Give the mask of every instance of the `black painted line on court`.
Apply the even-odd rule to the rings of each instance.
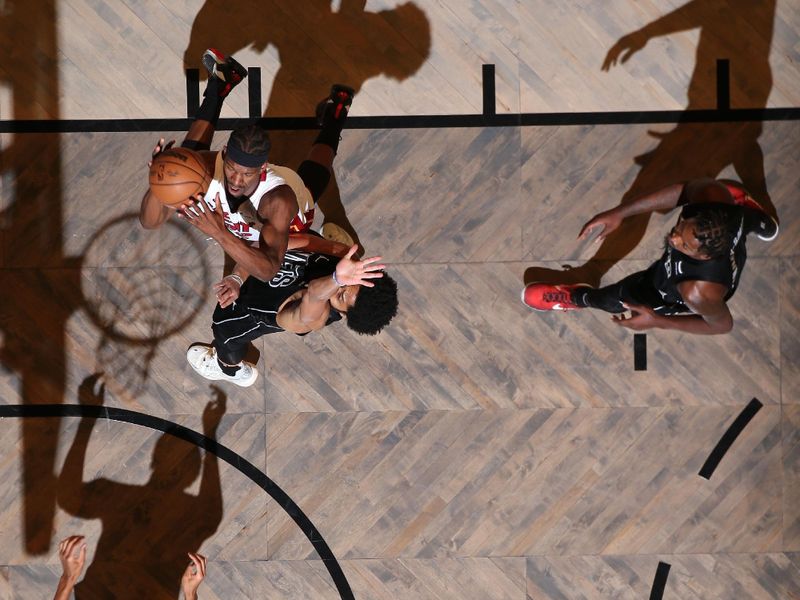
[[[658,565],[652,586],[649,598],[651,600],[662,600],[667,580],[671,566],[670,564],[660,561]]]
[[[647,341],[646,334],[636,333],[633,338],[634,366],[634,371],[647,371]]]
[[[763,406],[759,399],[753,398],[737,417],[719,441],[703,465],[698,474],[706,479],[709,479],[727,451],[755,415]]]
[[[183,426],[154,416],[130,410],[111,407],[67,404],[43,404],[41,405],[0,405],[0,418],[46,418],[79,417],[110,420],[134,424],[166,433],[195,445],[216,456],[238,470],[270,495],[275,501],[294,521],[310,542],[325,565],[339,593],[342,600],[354,600],[353,592],[336,558],[320,533],[310,520],[293,500],[273,481],[264,473],[240,455],[206,436]]]
[[[262,114],[261,75],[261,67],[248,67],[248,99],[249,109],[248,113],[251,119],[259,118]]]
[[[185,69],[186,85],[186,112],[187,118],[193,118],[196,114],[200,104],[199,87],[199,69],[193,68]]]
[[[482,68],[482,80],[483,102],[483,116],[492,116],[496,114],[496,102],[495,79],[495,64],[484,64]]]
[[[716,61],[717,105],[717,109],[725,111],[730,109],[730,63],[728,59],[719,59]]]
[[[349,116],[344,129],[378,129],[498,128],[502,127],[660,124],[771,121],[800,121],[800,108],[765,108],[761,109],[646,111],[555,113],[510,113],[490,115],[476,114],[446,115],[372,116],[365,117]],[[162,118],[158,119],[86,119],[64,120],[0,120],[0,133],[111,133],[187,131],[193,120],[188,118]],[[315,117],[262,117],[255,122],[268,130],[319,130]],[[231,130],[254,122],[251,118],[221,118],[216,130]]]

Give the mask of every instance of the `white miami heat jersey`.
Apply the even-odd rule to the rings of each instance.
[[[267,169],[261,176],[258,186],[250,197],[250,201],[257,212],[260,201],[264,194],[281,185],[287,184],[292,188],[297,198],[298,212],[290,225],[290,230],[298,232],[309,229],[314,216],[314,200],[298,174],[289,168],[277,165],[268,164]],[[236,236],[247,241],[259,241],[260,230],[250,225],[240,213],[231,211],[226,195],[224,184],[223,157],[220,151],[216,158],[213,178],[205,195],[205,201],[210,208],[214,209],[216,204],[215,197],[219,194],[226,227]]]

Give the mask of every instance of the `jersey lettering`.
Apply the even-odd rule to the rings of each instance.
[[[302,256],[286,252],[281,267],[274,277],[268,283],[270,287],[277,288],[287,287],[295,283],[302,275],[302,269],[307,263],[307,256]]]

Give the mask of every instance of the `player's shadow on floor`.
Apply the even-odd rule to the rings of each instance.
[[[610,69],[619,61],[636,60],[635,54],[649,52],[645,47],[648,40],[680,31],[700,28],[696,61],[687,92],[687,111],[717,108],[717,60],[728,59],[730,66],[730,101],[733,108],[764,108],[772,88],[772,76],[769,58],[775,15],[775,0],[753,3],[748,0],[693,0],[638,30],[624,36],[609,50],[603,65],[604,70]],[[634,181],[621,199],[622,206],[668,185],[699,178],[718,178],[724,169],[732,166],[743,185],[768,213],[777,218],[777,213],[767,190],[763,153],[758,140],[762,132],[762,122],[733,123],[727,122],[695,123],[684,121],[666,133],[648,133],[657,140],[657,145],[649,152],[633,159],[641,167]],[[622,226],[602,242],[595,253],[585,264],[566,270],[531,267],[524,274],[525,283],[540,281],[551,283],[587,283],[597,286],[605,273],[639,244],[647,229],[650,215],[639,215],[625,220]]]
[[[277,52],[280,66],[271,84],[264,116],[312,116],[318,102],[328,95],[332,83],[342,83],[356,89],[354,105],[358,105],[358,92],[367,80],[380,76],[401,81],[413,75],[429,56],[431,42],[430,24],[424,12],[411,1],[391,9],[375,12],[366,10],[366,0],[342,0],[338,10],[332,10],[331,0],[308,0],[300,6],[295,0],[206,0],[193,22],[190,39],[183,56],[186,67],[200,68],[200,58],[206,48],[213,47],[232,55],[247,47],[262,52],[270,48]],[[316,137],[316,132],[291,132],[271,131],[272,145],[270,161],[296,169]],[[334,176],[319,204],[327,220],[342,227],[358,242],[358,235],[347,217]]]
[[[102,523],[102,534],[97,542],[94,561],[88,567],[84,578],[76,587],[76,598],[178,598],[181,576],[188,563],[187,552],[197,552],[204,541],[216,532],[224,514],[217,456],[205,451],[203,458],[198,447],[164,432],[156,442],[152,457],[150,478],[145,485],[125,484],[103,477],[84,482],[83,473],[87,450],[95,419],[82,418],[58,479],[58,505],[70,514],[83,519],[99,519]],[[218,387],[211,386],[213,398],[206,406],[203,416],[204,434],[213,439],[226,407],[226,396]],[[78,390],[81,404],[98,405],[103,403],[104,389],[98,374],[86,378]],[[123,463],[131,449],[111,446],[104,453],[109,464],[100,468],[105,471]],[[202,472],[198,495],[186,492]]]

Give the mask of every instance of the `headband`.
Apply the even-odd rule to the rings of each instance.
[[[235,163],[242,166],[252,168],[260,167],[267,162],[268,155],[268,151],[258,154],[253,154],[245,152],[235,145],[228,143],[226,150],[226,157]]]

